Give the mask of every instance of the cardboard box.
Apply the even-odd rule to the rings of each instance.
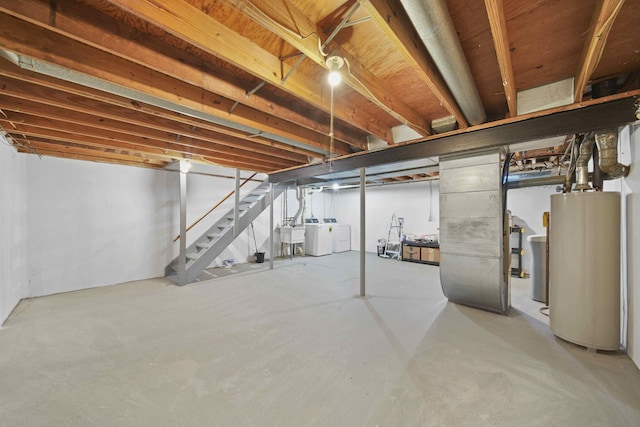
[[[430,248],[425,247],[421,248],[421,260],[424,261],[435,262],[439,263],[440,258],[439,255],[439,248]]]
[[[402,259],[413,260],[420,260],[421,258],[421,254],[420,247],[408,246],[403,246]]]

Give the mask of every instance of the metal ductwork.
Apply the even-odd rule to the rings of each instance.
[[[444,79],[462,112],[469,123],[475,125],[485,122],[486,114],[456,31],[448,11],[445,0],[400,0],[403,6],[428,51]]]
[[[617,149],[618,139],[618,129],[616,128],[596,132],[595,139],[599,152],[599,169],[611,179],[619,178],[627,175],[629,171],[629,167],[618,162],[618,153]]]
[[[593,146],[595,142],[595,138],[593,133],[590,133],[585,136],[580,145],[579,154],[576,163],[576,185],[575,189],[581,191],[590,190],[589,180],[588,165],[593,153]]]

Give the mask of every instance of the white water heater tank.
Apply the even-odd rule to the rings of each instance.
[[[572,192],[551,196],[549,257],[550,291],[549,301],[551,331],[558,337],[591,349],[618,350],[620,344],[620,194],[616,192]]]

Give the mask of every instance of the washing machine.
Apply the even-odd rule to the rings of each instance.
[[[332,233],[333,235],[332,252],[336,253],[340,252],[351,251],[351,228],[349,224],[338,223],[335,218],[324,218],[323,222],[332,225],[333,227]]]
[[[317,218],[307,218],[305,221],[305,227],[306,231],[305,236],[305,248],[306,254],[314,256],[320,256],[332,254],[333,240],[332,232],[333,228],[331,224],[320,223]]]

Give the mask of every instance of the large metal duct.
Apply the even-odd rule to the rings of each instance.
[[[486,114],[455,29],[447,8],[445,0],[400,0],[403,6],[428,51],[448,86],[453,96],[468,122],[473,125],[483,123],[486,119]]]
[[[450,301],[504,314],[509,307],[509,263],[504,261],[511,255],[508,240],[510,233],[505,233],[506,228],[503,203],[502,168],[501,152],[496,150],[486,152],[458,155],[440,156],[440,276],[443,293]]]

